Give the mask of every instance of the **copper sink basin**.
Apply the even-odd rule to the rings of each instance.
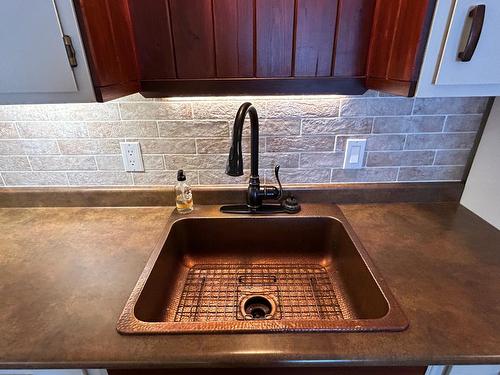
[[[189,217],[173,213],[161,238],[150,258],[119,319],[117,329],[122,334],[141,334],[223,332],[318,331],[396,331],[404,329],[409,325],[393,296],[376,271],[365,250],[339,209],[333,205],[304,205],[301,213],[296,215],[253,216],[221,214],[215,206],[198,207]]]

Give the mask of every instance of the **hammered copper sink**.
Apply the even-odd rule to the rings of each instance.
[[[119,319],[117,329],[122,334],[153,334],[219,332],[320,331],[402,331],[408,326],[408,322],[359,241],[339,209],[333,205],[305,205],[301,213],[294,215],[255,216],[221,214],[216,206],[201,206],[188,216],[172,214],[165,229]]]

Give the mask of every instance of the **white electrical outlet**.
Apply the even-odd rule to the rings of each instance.
[[[366,146],[366,139],[348,139],[345,149],[345,155],[343,167],[345,169],[358,169],[362,168],[363,164],[364,154]]]
[[[123,161],[125,171],[133,172],[137,172],[144,171],[144,167],[142,157],[142,155],[139,142],[120,142],[121,149]]]

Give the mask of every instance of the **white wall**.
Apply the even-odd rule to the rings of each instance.
[[[500,230],[500,100],[497,96],[473,163],[465,188],[461,201],[463,205]]]

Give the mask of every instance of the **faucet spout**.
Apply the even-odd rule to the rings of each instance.
[[[226,169],[226,174],[236,177],[244,175],[243,174],[242,134],[244,123],[248,112],[250,118],[251,134],[251,177],[258,178],[258,164],[259,142],[259,126],[257,110],[255,108],[251,103],[247,102],[241,105],[238,111],[234,122],[232,138],[232,145],[230,149],[228,161]]]

